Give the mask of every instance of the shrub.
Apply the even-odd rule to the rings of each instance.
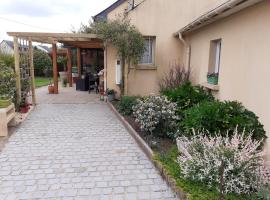
[[[222,194],[226,193],[249,194],[257,190],[268,183],[269,183],[269,170],[264,167],[264,163],[263,152],[255,150],[261,145],[261,141],[253,141],[251,133],[245,138],[246,132],[239,133],[236,128],[232,137],[213,136],[207,137],[205,134],[200,132],[189,139],[185,136],[177,139],[178,148],[181,154],[178,158],[178,162],[181,168],[182,174],[185,178],[201,182],[212,188],[213,187],[217,188]]]
[[[173,90],[169,90],[163,91],[163,94],[168,97],[168,99],[172,101],[177,103],[179,113],[180,112],[181,114],[181,112],[198,104],[203,101],[213,101],[214,99],[214,97],[210,94],[205,91],[202,87],[196,86],[192,86],[190,82],[188,82]]]
[[[253,138],[257,140],[266,139],[266,133],[262,125],[259,121],[257,116],[252,112],[244,108],[242,104],[234,101],[221,102],[219,101],[214,101],[212,102],[204,102],[185,111],[183,120],[180,123],[181,130],[187,135],[192,135],[194,129],[199,131],[204,130],[209,131],[209,134],[214,134],[219,133],[224,136],[228,130],[228,135],[232,135],[234,130],[237,125],[240,132],[241,131],[245,130],[248,132],[253,132]]]
[[[159,86],[161,94],[164,91],[168,90],[175,89],[185,83],[189,81],[190,74],[190,70],[189,69],[185,69],[185,67],[176,63],[170,67],[170,71],[159,81]]]
[[[167,136],[166,134],[171,131],[174,126],[175,128],[177,118],[176,111],[177,108],[175,103],[170,102],[165,96],[151,96],[143,100],[138,100],[138,104],[133,107],[133,113],[137,123],[139,123],[140,126],[142,130],[149,132],[152,134],[154,132],[157,134],[162,134],[159,136]]]
[[[47,53],[42,51],[43,50],[35,49],[34,50],[33,57],[34,62],[35,74],[37,76],[42,76],[51,74],[52,70],[52,61],[50,57]]]
[[[132,109],[137,103],[137,101],[138,97],[132,96],[122,96],[120,99],[120,101],[118,107],[119,111],[123,114],[127,116],[128,116],[132,115],[133,111],[133,109]]]
[[[11,55],[4,53],[0,52],[0,60],[8,67],[14,68],[14,57],[15,56]]]
[[[15,73],[12,67],[8,66],[2,61],[0,59],[0,97],[5,97],[9,98],[14,102],[15,102],[16,86],[16,78]]]

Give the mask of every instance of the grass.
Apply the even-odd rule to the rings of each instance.
[[[53,78],[43,77],[35,77],[35,82],[36,88],[37,88],[49,85],[50,84],[50,80]]]
[[[214,189],[209,189],[208,187],[201,183],[196,182],[183,179],[181,174],[181,170],[177,162],[178,150],[176,146],[174,146],[166,153],[160,154],[156,153],[155,160],[156,160],[162,164],[163,166],[172,177],[176,180],[177,186],[189,194],[189,200],[218,200],[219,198],[219,193]],[[254,199],[250,197],[246,197],[238,195],[231,194],[225,196],[225,200],[251,200]]]

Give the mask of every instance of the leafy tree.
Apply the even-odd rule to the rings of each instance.
[[[50,74],[52,70],[52,61],[49,55],[45,52],[41,50],[35,48],[34,51],[33,55],[34,63],[35,75],[38,76],[42,76]]]
[[[137,64],[143,55],[145,50],[144,41],[142,34],[138,31],[136,27],[130,24],[130,21],[124,18],[119,18],[114,20],[108,21],[103,21],[95,23],[92,28],[99,38],[105,42],[105,45],[110,44],[117,49],[118,55],[121,59],[122,67],[122,74],[121,93],[126,95],[127,91],[127,82],[129,70],[131,64]]]

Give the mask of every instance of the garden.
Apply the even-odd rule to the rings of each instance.
[[[155,154],[155,161],[159,162],[167,172],[175,181],[177,186],[182,190],[188,194],[188,199],[195,200],[208,199],[206,200],[226,199],[230,200],[247,199],[253,200],[258,199],[265,200],[270,199],[270,189],[269,185],[270,177],[269,169],[265,166],[264,159],[263,145],[267,137],[263,126],[259,121],[255,113],[245,108],[240,102],[232,101],[220,101],[214,98],[212,94],[206,91],[201,86],[193,86],[189,81],[189,71],[177,65],[172,67],[170,72],[160,81],[160,95],[145,97],[123,96],[118,100],[111,102],[114,106],[145,141],[151,147]]]

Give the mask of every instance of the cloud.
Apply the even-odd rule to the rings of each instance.
[[[82,5],[75,2],[78,2],[76,1],[54,0],[4,0],[0,8],[0,13],[6,15],[4,14],[13,15],[20,15],[32,17],[46,17],[63,14],[64,13],[75,13],[79,10],[80,10]]]

